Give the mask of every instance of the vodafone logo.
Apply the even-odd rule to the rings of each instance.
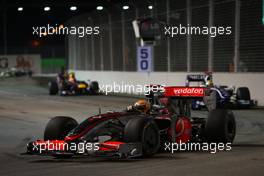
[[[190,87],[165,87],[165,96],[173,96],[190,97],[203,97],[204,95],[204,88]]]
[[[175,94],[203,94],[203,89],[199,88],[175,88],[174,91]]]

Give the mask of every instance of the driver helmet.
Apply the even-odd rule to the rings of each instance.
[[[146,100],[142,99],[137,101],[134,103],[134,108],[138,111],[146,114],[147,113],[150,111],[150,103]]]
[[[70,72],[69,74],[69,78],[68,78],[70,82],[74,82],[75,80],[75,76],[74,72]]]
[[[75,73],[74,72],[70,72],[69,75],[69,77],[75,77]]]
[[[210,75],[206,75],[208,76],[205,76],[205,84],[208,88],[209,87],[213,86],[213,81],[211,76]]]

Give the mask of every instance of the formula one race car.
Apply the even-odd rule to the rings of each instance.
[[[210,89],[208,93],[207,88],[193,87],[165,87],[163,92],[156,92],[153,97],[156,103],[151,104],[146,100],[139,100],[134,105],[130,106],[123,112],[110,112],[103,114],[99,114],[85,119],[82,123],[78,124],[77,121],[70,117],[66,117],[58,116],[51,119],[46,126],[44,134],[44,140],[39,140],[33,141],[27,144],[27,154],[40,155],[45,155],[57,157],[69,157],[81,155],[84,156],[95,156],[119,158],[130,158],[142,156],[144,157],[153,155],[163,148],[165,142],[182,143],[188,143],[193,142],[202,143],[206,142],[211,143],[232,143],[234,139],[236,131],[236,125],[234,116],[231,111],[224,109],[210,109],[207,118],[195,117],[191,116],[190,106],[191,100],[207,96],[210,96]]]
[[[250,91],[248,87],[240,87],[236,88],[235,86],[217,85],[213,85],[213,78],[211,73],[207,73],[205,74],[187,75],[186,82],[186,86],[190,86],[191,83],[194,82],[198,83],[200,87],[207,87],[214,91],[215,93],[215,105],[219,108],[240,108],[248,108],[256,105],[256,101],[252,100],[250,96]],[[205,108],[206,108],[206,106],[203,99],[199,99],[192,102],[192,109],[195,110],[199,110]]]
[[[90,94],[95,95],[99,94],[99,86],[98,82],[94,81],[88,83],[84,81],[76,81],[76,85],[74,86],[71,85],[66,83],[62,86],[59,86],[57,82],[58,81],[50,81],[49,84],[49,93],[50,95],[54,95],[58,94],[62,96],[67,95],[81,95]]]
[[[7,69],[3,71],[0,72],[0,77],[21,77],[25,76],[32,77],[33,73],[33,71],[31,70],[18,69],[14,67],[13,68]]]
[[[71,73],[66,76],[58,75],[56,80],[53,80],[49,82],[49,93],[50,95],[54,95],[58,94],[63,96],[64,95],[79,95],[92,94],[94,95],[99,94],[99,85],[97,81],[91,81],[87,82],[83,81],[79,81],[75,79],[74,73]]]

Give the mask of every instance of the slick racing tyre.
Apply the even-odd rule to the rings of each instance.
[[[235,137],[236,133],[236,124],[234,116],[232,112],[232,111],[224,109],[216,109],[209,112],[207,121],[205,127],[205,137],[207,142],[226,143],[232,143]]]
[[[99,85],[97,81],[92,81],[90,84],[90,90],[92,94],[98,94],[99,92]]]
[[[143,156],[147,157],[157,153],[160,147],[160,136],[158,127],[154,121],[154,120],[147,118],[136,118],[129,120],[125,127],[124,134],[124,138],[125,142],[130,143],[140,143],[142,144]]]
[[[69,132],[70,131],[78,125],[77,121],[71,117],[57,116],[50,120],[46,126],[44,133],[44,140],[63,140],[65,137]]]
[[[251,98],[250,97],[250,93],[249,88],[245,87],[239,87],[236,92],[237,98],[239,100],[250,100]]]
[[[59,89],[58,91],[58,85],[56,81],[50,81],[49,84],[49,95],[54,95],[58,94]]]

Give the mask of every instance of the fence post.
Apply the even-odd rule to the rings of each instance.
[[[191,35],[187,35],[187,72],[190,72],[191,70],[191,53],[192,55],[191,50]],[[187,5],[186,3],[187,7],[187,26],[190,25],[191,25],[191,17],[192,13],[191,4],[191,0],[187,0]]]
[[[209,35],[208,44],[208,71],[213,71],[213,65],[214,49],[214,38],[210,36]],[[209,27],[212,27],[214,24],[214,5],[213,1],[210,0],[209,3]]]
[[[241,4],[240,0],[236,0],[235,15],[235,38],[234,55],[234,61],[233,59],[234,67],[234,72],[238,72],[238,65],[240,57],[240,50],[239,52],[240,48],[240,8]]]

